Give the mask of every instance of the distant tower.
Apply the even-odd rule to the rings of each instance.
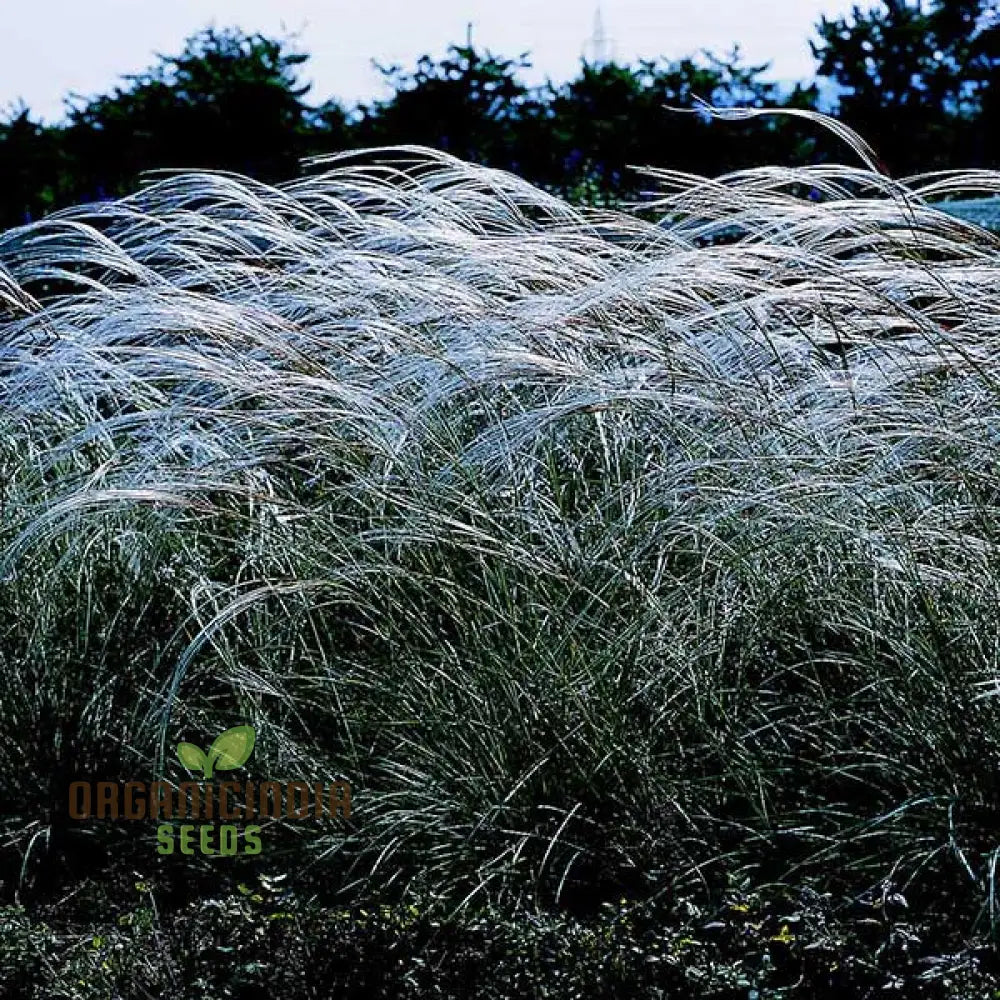
[[[606,35],[600,4],[595,13],[593,34],[586,44],[584,52],[584,59],[593,65],[603,65],[612,61],[614,57],[614,49],[613,40]]]

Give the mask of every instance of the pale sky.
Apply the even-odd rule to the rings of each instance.
[[[595,0],[463,0],[366,0],[362,3],[339,0],[0,0],[0,108],[22,98],[36,114],[52,122],[62,117],[62,98],[72,90],[88,95],[108,92],[123,74],[148,69],[157,53],[178,54],[186,37],[211,24],[275,36],[297,33],[301,48],[311,55],[302,78],[314,84],[306,99],[315,104],[334,96],[349,104],[386,94],[371,59],[412,68],[420,55],[442,56],[448,43],[465,41],[467,24],[472,21],[474,44],[510,58],[530,50],[534,70],[523,74],[528,83],[572,78],[595,25]],[[606,33],[620,62],[663,55],[674,60],[706,48],[722,53],[738,41],[748,61],[772,63],[771,77],[780,80],[809,79],[815,68],[808,44],[821,14],[832,16],[848,13],[855,0],[604,0],[600,4]]]

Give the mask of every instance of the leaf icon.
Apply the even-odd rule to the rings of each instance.
[[[191,743],[186,742],[182,742],[177,745],[176,751],[178,758],[184,767],[191,771],[195,771],[206,768],[207,760],[202,750],[197,746]]]
[[[240,767],[250,758],[255,742],[255,730],[250,725],[242,725],[225,731],[217,737],[209,751],[205,774],[206,780],[211,778],[213,767],[219,770],[230,770]]]

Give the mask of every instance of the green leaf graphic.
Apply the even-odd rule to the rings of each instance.
[[[176,750],[178,758],[184,767],[191,771],[201,770],[205,768],[207,760],[202,750],[197,746],[191,743],[186,742],[182,742],[177,745]]]
[[[255,742],[255,732],[252,726],[245,725],[232,728],[222,733],[213,743],[209,751],[205,775],[206,780],[212,777],[212,768],[220,770],[230,770],[240,767],[250,758]]]

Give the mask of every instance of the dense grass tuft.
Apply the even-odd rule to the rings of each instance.
[[[168,175],[121,202],[75,208],[0,235],[0,770],[5,776],[2,841],[22,889],[82,857],[151,864],[151,830],[73,827],[59,811],[70,777],[178,775],[169,747],[246,720],[258,728],[255,773],[278,777],[345,775],[353,783],[356,813],[347,831],[264,831],[272,869],[311,874],[354,898],[401,896],[408,886],[457,906],[482,895],[585,908],[612,899],[698,891],[741,878],[796,880],[851,894],[875,886],[993,917],[999,826],[1000,701],[986,696],[998,665],[1000,239],[933,206],[935,197],[1000,188],[1000,175],[936,175],[903,183],[847,166],[752,170],[713,180],[649,170],[659,195],[640,216],[575,209],[515,178],[414,147],[319,161],[310,177],[275,188],[220,173]]]

